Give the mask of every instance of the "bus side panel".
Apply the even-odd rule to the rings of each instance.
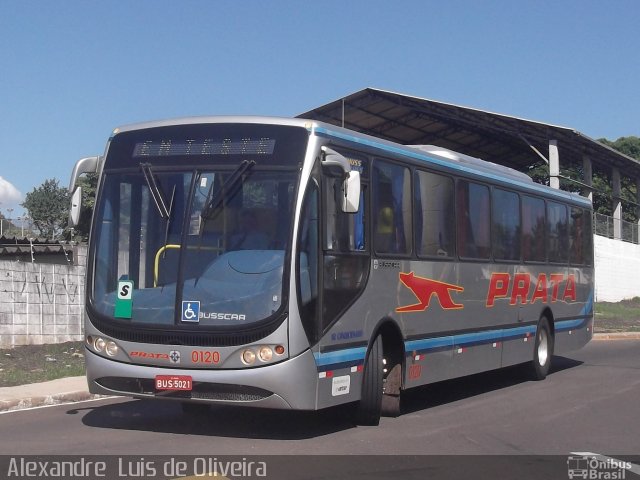
[[[556,322],[555,344],[554,353],[561,354],[573,351],[581,348],[589,342],[593,337],[593,322],[590,318],[579,323],[575,321],[564,321]]]
[[[579,269],[575,268],[568,271],[576,278],[577,302],[573,305],[575,310],[570,312],[565,316],[557,316],[555,323],[555,344],[554,353],[560,354],[576,350],[587,344],[593,337],[594,309],[594,292],[593,288],[594,280],[594,273],[593,268],[585,268]]]
[[[473,341],[468,341],[461,335],[453,350],[452,377],[456,377],[463,376],[500,368],[501,364],[501,347],[499,342],[493,342],[487,343],[483,340],[479,340],[480,344],[474,344]]]
[[[362,374],[363,370],[354,366],[319,372],[317,399],[317,403],[318,409],[329,407],[334,405],[356,401],[360,399],[361,393]]]
[[[405,350],[407,354],[405,358],[404,384],[405,388],[409,388],[448,379],[451,378],[452,359],[453,353],[453,337],[449,336],[422,340],[418,340],[405,342]]]
[[[526,362],[532,359],[535,345],[535,341],[536,325],[528,326],[505,330],[502,342],[502,366],[508,366]]]

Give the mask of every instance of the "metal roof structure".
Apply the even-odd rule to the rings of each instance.
[[[21,259],[24,261],[35,261],[36,257],[45,256],[49,258],[55,256],[59,256],[69,263],[73,256],[73,249],[72,245],[53,242],[43,238],[36,238],[12,237],[0,236],[0,260],[9,259]]]
[[[298,115],[299,118],[317,120],[406,145],[432,144],[523,171],[547,161],[550,140],[557,141],[561,165],[582,165],[583,157],[587,156],[601,170],[609,172],[613,166],[631,178],[640,178],[640,162],[596,141],[573,129],[431,100],[370,88],[367,88]]]

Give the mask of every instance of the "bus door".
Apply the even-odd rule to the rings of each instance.
[[[361,192],[358,212],[352,213],[344,213],[340,205],[340,199],[343,177],[328,169],[323,169],[321,181],[322,226],[321,251],[321,312],[320,316],[321,338],[320,346],[333,345],[341,340],[338,336],[324,335],[335,322],[340,322],[341,330],[350,331],[362,330],[365,319],[360,316],[349,315],[347,311],[363,290],[369,273],[370,259],[367,229],[368,208],[366,176],[361,176]],[[345,155],[352,166],[360,167],[361,175],[363,161],[353,155]]]

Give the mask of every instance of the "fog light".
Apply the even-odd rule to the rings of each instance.
[[[108,356],[113,356],[117,355],[118,351],[118,347],[116,343],[112,341],[108,341],[106,344],[105,350]]]
[[[285,350],[284,346],[281,345],[277,345],[275,348],[275,352],[277,355],[281,355],[284,354]]]
[[[249,365],[253,363],[254,362],[256,357],[255,353],[251,350],[245,350],[242,355],[242,360],[245,364]]]
[[[103,339],[99,337],[97,338],[96,338],[94,343],[94,347],[97,352],[103,352],[106,346],[106,341]]]
[[[259,357],[261,361],[266,362],[270,361],[272,357],[273,353],[270,347],[262,347],[259,351]]]
[[[93,347],[94,340],[95,339],[91,336],[87,336],[86,339],[86,344],[91,347],[92,345]]]

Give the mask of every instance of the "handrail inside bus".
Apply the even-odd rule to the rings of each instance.
[[[155,255],[154,266],[154,272],[153,288],[157,287],[159,273],[159,269],[160,257],[166,250],[175,249],[180,249],[183,247],[178,244],[168,244],[159,248]],[[196,245],[187,246],[187,249],[198,249],[212,251],[222,251],[223,249],[219,247],[203,247]]]

